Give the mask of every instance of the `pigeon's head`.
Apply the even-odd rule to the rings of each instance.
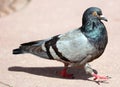
[[[82,20],[83,21],[83,25],[86,21],[93,19],[95,19],[107,21],[107,19],[103,16],[102,11],[100,8],[95,7],[91,7],[89,8],[84,12]]]

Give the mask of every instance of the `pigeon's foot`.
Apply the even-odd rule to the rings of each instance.
[[[102,76],[95,74],[91,75],[94,77],[94,80],[102,81],[106,81],[107,80],[111,78],[107,76]]]
[[[95,74],[94,70],[93,70],[89,64],[87,63],[84,67],[87,74],[89,74],[93,76],[94,77],[94,81],[101,82],[107,81],[107,80],[111,78],[111,77],[106,76],[102,76]]]
[[[74,78],[73,75],[74,74],[69,74],[67,73],[67,69],[66,68],[64,69],[60,72],[60,76],[62,76],[64,78]]]

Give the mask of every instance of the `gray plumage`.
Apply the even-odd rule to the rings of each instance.
[[[48,39],[36,41],[31,42],[22,44],[21,45],[18,49],[13,50],[13,54],[30,53],[38,56],[43,58],[57,60],[62,62],[66,64],[70,64],[74,66],[75,65],[84,65],[93,60],[101,56],[105,49],[108,41],[107,32],[105,27],[101,20],[103,20],[107,21],[107,19],[103,17],[101,17],[102,13],[101,9],[100,9],[96,7],[93,7],[89,8],[84,12],[82,20],[82,25],[80,28],[73,30],[70,31],[64,34],[61,34]]]

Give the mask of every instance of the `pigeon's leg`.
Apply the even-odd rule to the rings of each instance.
[[[64,68],[60,73],[61,76],[65,78],[73,78],[73,74],[68,74],[67,72],[68,66],[69,64],[64,63]]]
[[[91,74],[94,78],[94,80],[103,81],[107,80],[111,77],[106,76],[102,76],[95,74],[93,70],[89,64],[87,62],[87,65],[86,63],[84,67],[87,74]]]

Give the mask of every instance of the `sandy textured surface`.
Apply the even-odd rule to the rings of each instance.
[[[118,87],[120,82],[120,48],[120,5],[120,1],[118,0],[33,0],[26,8],[22,10],[8,16],[1,18],[0,19],[0,87],[9,87],[9,85],[12,87]],[[87,8],[92,6],[96,6],[99,7],[103,10],[104,15],[106,16],[109,21],[110,22],[105,23],[106,26],[108,31],[109,38],[109,42],[105,51],[103,55],[98,59],[90,63],[93,68],[98,71],[100,75],[107,75],[113,78],[107,81],[110,83],[103,83],[99,85],[93,81],[87,80],[90,76],[86,75],[82,69],[69,69],[69,72],[75,74],[75,79],[64,79],[59,77],[58,72],[62,69],[63,65],[62,63],[55,61],[46,60],[29,54],[22,55],[18,55],[16,56],[12,54],[12,49],[17,48],[21,43],[30,41],[35,40],[44,39],[53,36],[57,34],[66,32],[73,29],[77,28],[82,25],[81,24],[81,19],[83,11]]]

